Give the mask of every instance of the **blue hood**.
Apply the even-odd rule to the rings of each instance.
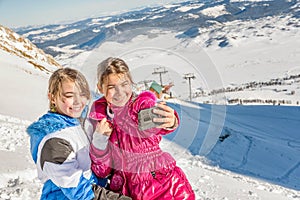
[[[34,160],[35,164],[37,160],[37,153],[38,147],[42,139],[47,135],[55,132],[68,127],[76,126],[80,124],[78,119],[55,113],[51,112],[49,112],[44,115],[38,119],[38,121],[31,124],[27,129],[27,133],[29,134],[30,138],[30,148],[33,160]]]

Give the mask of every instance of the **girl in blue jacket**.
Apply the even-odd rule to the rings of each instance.
[[[55,71],[51,76],[49,80],[48,95],[50,106],[50,110],[27,128],[27,131],[30,136],[31,152],[34,161],[37,167],[38,177],[44,185],[42,192],[41,199],[61,200],[68,199],[78,199],[82,200],[101,199],[131,199],[109,191],[99,186],[99,182],[90,170],[91,161],[89,155],[89,138],[83,129],[79,119],[90,98],[90,92],[88,84],[84,76],[76,70],[68,68],[62,68]]]

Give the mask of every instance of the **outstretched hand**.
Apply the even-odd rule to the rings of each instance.
[[[165,104],[167,103],[163,101],[158,103],[157,104],[158,109],[154,109],[153,111],[154,113],[159,115],[163,117],[157,118],[153,118],[153,122],[163,123],[158,127],[161,128],[169,128],[173,129],[177,128],[178,124],[177,118],[176,118],[174,110],[170,107]]]

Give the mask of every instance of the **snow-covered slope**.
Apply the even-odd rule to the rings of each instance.
[[[47,101],[47,81],[51,72],[61,67],[54,59],[51,55],[45,54],[42,50],[38,48],[27,39],[20,36],[11,30],[0,25],[0,64],[1,68],[0,79],[1,81],[0,88],[2,95],[1,94],[0,114],[6,114],[24,119],[31,120],[36,119],[38,115],[46,109]],[[38,104],[44,105],[44,108],[34,105],[40,105]]]
[[[21,36],[10,29],[1,25],[0,26],[0,50],[2,50],[9,53],[10,54],[16,55],[21,58],[22,58],[35,67],[47,73],[57,69],[57,67],[61,67],[54,59],[51,55],[47,54],[45,54],[42,50],[38,48],[31,42],[28,39]]]
[[[177,131],[165,137],[160,146],[174,156],[178,164],[186,174],[196,194],[197,200],[204,199],[216,200],[225,199],[239,199],[248,200],[267,199],[278,200],[299,199],[300,195],[298,178],[300,173],[299,156],[300,139],[298,134],[300,113],[299,107],[247,106],[241,106],[227,107],[226,118],[224,125],[212,119],[224,114],[224,108],[214,108],[208,105],[178,101],[168,103],[179,111],[181,118],[181,126]],[[30,122],[7,116],[0,115],[0,158],[0,199],[28,200],[33,199],[39,199],[42,185],[38,180],[34,164],[29,154],[29,138],[25,131]],[[201,147],[210,146],[213,142],[212,147],[205,157],[200,155]],[[215,129],[217,134],[212,133]],[[287,117],[285,113],[290,113]]]
[[[172,104],[182,117],[182,123],[180,129],[166,137],[166,138],[188,150],[194,155],[203,155],[212,163],[226,169],[246,175],[262,179],[287,187],[300,190],[300,187],[298,178],[300,174],[300,161],[298,155],[300,151],[300,136],[299,132],[300,124],[300,107],[270,106],[232,106],[212,105],[193,103],[189,105],[184,105],[176,100],[174,105]]]

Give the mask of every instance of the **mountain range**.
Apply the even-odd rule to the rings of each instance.
[[[162,48],[182,54],[182,51],[206,51],[215,66],[213,66],[221,76],[223,83],[206,89],[198,83],[193,87],[193,96],[202,102],[212,102],[209,98],[217,93],[228,94],[226,98],[228,103],[243,103],[294,104],[299,104],[295,96],[300,92],[299,80],[300,70],[293,70],[300,68],[297,57],[299,53],[297,47],[299,42],[300,20],[300,0],[221,0],[217,1],[197,0],[144,8],[115,15],[111,15],[89,18],[71,23],[53,24],[35,27],[25,27],[14,30],[19,34],[28,39],[38,47],[55,58],[61,65],[73,65],[81,59],[80,57],[88,52],[96,51],[106,42],[113,42],[116,50],[118,45],[129,51],[150,41],[156,41],[155,47]],[[254,90],[267,91],[269,98],[257,97],[247,93]],[[144,36],[140,44],[129,48],[128,42],[131,42],[140,36]],[[172,40],[172,46],[164,47],[166,38],[160,39],[162,35],[167,35],[167,40]],[[260,67],[273,72],[259,74]],[[199,59],[196,64],[209,65],[203,61]],[[287,89],[285,85],[293,84],[293,88]],[[188,97],[187,92],[176,95]],[[201,72],[205,70],[200,66],[196,66]],[[229,57],[222,52],[231,52]],[[144,76],[137,81],[144,81]],[[232,77],[232,73],[240,75]],[[182,84],[177,81],[176,86]],[[264,43],[267,47],[261,47]],[[243,51],[243,55],[238,54]],[[241,94],[240,90],[245,91]],[[208,70],[212,70],[211,66]],[[273,91],[271,95],[269,91]]]
[[[201,41],[204,46],[209,46],[215,43],[220,47],[224,47],[232,45],[231,40],[238,39],[231,32],[240,31],[241,26],[247,26],[248,32],[252,33],[256,37],[269,37],[260,33],[260,28],[269,29],[271,33],[277,29],[281,31],[289,31],[293,28],[299,28],[300,6],[299,0],[224,0],[213,1],[207,0],[196,0],[154,7],[149,7],[116,15],[90,18],[67,24],[55,24],[38,27],[26,27],[17,29],[16,32],[26,37],[40,48],[55,57],[59,55],[73,50],[72,56],[78,53],[78,50],[91,50],[109,40],[121,42],[128,41],[140,34],[146,34],[150,37],[156,37],[148,31],[154,29],[169,30],[177,33],[175,37],[182,38],[193,38],[202,37]],[[277,27],[272,19],[276,20],[289,16],[285,27]],[[258,26],[253,25],[253,21],[260,22]],[[128,34],[127,30],[136,30]],[[249,37],[245,33],[242,37]],[[208,35],[204,39],[203,35]]]

